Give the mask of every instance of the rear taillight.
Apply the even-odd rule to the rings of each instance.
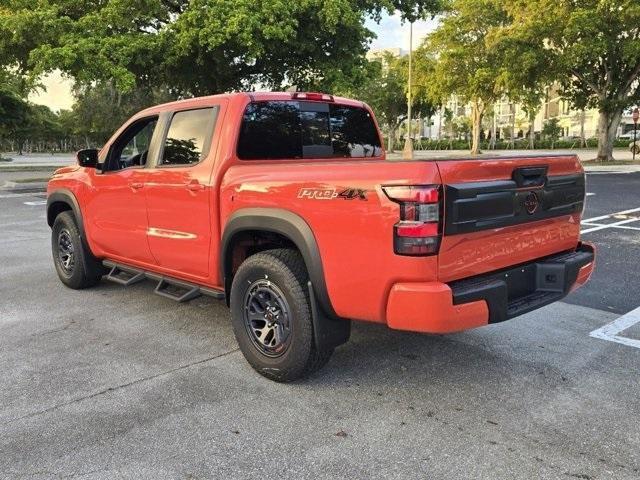
[[[383,190],[390,199],[400,205],[400,221],[394,225],[394,252],[399,255],[420,256],[437,254],[440,243],[441,229],[440,221],[441,217],[441,192],[439,186],[384,186]]]

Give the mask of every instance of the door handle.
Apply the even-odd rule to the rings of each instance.
[[[204,185],[203,185],[196,180],[193,180],[186,185],[186,186],[188,190],[193,191],[200,191],[204,189]]]
[[[132,189],[136,190],[141,189],[144,185],[144,183],[140,182],[132,182],[128,184]]]

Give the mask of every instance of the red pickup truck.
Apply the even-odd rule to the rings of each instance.
[[[48,185],[47,220],[52,229],[53,260],[61,282],[74,289],[93,286],[103,277],[127,286],[147,278],[157,281],[156,293],[181,302],[203,294],[226,300],[231,309],[234,334],[245,357],[258,372],[277,381],[291,381],[324,365],[335,348],[349,339],[351,319],[381,323],[395,329],[427,333],[449,333],[500,322],[558,300],[588,280],[594,265],[594,247],[580,241],[580,222],[585,196],[585,176],[579,160],[574,155],[387,161],[371,108],[361,102],[319,93],[237,93],[180,101],[143,110],[123,125],[102,149],[78,152],[78,164],[57,170]]]

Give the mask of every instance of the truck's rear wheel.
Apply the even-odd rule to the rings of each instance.
[[[255,254],[244,261],[234,276],[230,301],[234,334],[245,357],[254,369],[266,377],[276,381],[285,382],[294,380],[322,367],[329,359],[334,350],[318,351],[315,345],[311,309],[307,287],[307,274],[304,262],[297,251],[289,249],[276,249]]]
[[[81,239],[79,231],[72,213],[66,210],[58,215],[53,223],[51,241],[54,264],[58,275],[61,281],[70,288],[77,289],[87,288],[98,283],[104,271],[102,267],[84,245]]]

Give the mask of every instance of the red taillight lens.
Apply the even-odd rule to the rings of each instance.
[[[401,255],[419,256],[430,255],[437,253],[440,241],[440,229],[441,194],[439,186],[384,186],[383,191],[393,201],[400,204],[400,221],[394,225],[394,253]]]
[[[386,195],[392,200],[398,202],[434,203],[437,203],[439,199],[439,187],[433,186],[385,186],[383,189]]]
[[[396,224],[395,227],[396,234],[403,237],[419,237],[438,236],[438,223],[430,223],[403,221]]]

